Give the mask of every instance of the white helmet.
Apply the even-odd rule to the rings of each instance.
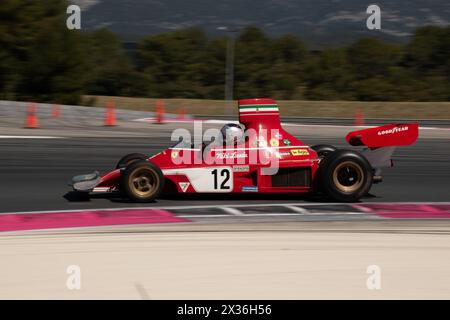
[[[243,128],[240,125],[232,123],[231,123],[224,125],[221,130],[222,137],[223,141],[224,144],[229,145],[238,145],[244,142],[245,140],[245,136]]]

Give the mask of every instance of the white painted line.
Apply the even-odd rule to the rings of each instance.
[[[280,123],[282,126],[305,127],[310,127],[333,128],[343,128],[347,129],[351,128],[360,129],[364,129],[377,127],[377,125],[366,125],[362,126],[350,125],[339,125],[317,124],[299,123],[285,122]],[[219,124],[234,123],[239,124],[239,121],[233,120],[226,120],[212,119],[208,120],[196,119],[195,121],[197,121],[209,124]],[[434,127],[420,126],[419,129],[424,130],[438,130],[449,131],[450,128]],[[132,121],[148,122],[155,119],[151,118],[143,118],[141,119],[136,119]],[[169,122],[183,122],[183,121],[172,121],[166,121]],[[194,122],[194,118],[190,120]],[[418,122],[413,120],[410,122]],[[184,121],[185,123],[190,121]]]
[[[354,205],[355,207],[356,208],[368,214],[373,214],[374,212],[369,208],[356,204]]]
[[[295,212],[301,214],[309,214],[309,211],[308,210],[303,208],[290,205],[286,205],[283,207],[290,209]]]
[[[302,214],[292,213],[255,213],[253,214],[243,214],[238,216],[241,217],[258,217],[277,216],[303,216]],[[182,218],[214,218],[218,217],[221,218],[226,217],[228,218],[233,217],[237,217],[234,215],[219,215],[221,214],[213,215],[204,215],[198,214],[200,215],[177,215],[177,217]]]
[[[163,123],[192,123],[196,121],[200,122],[203,120],[198,120],[191,118],[182,118],[172,117],[170,118],[165,118],[163,119]],[[157,118],[142,118],[138,119],[135,119],[131,121],[138,122],[148,122],[155,123],[157,122]]]
[[[239,216],[245,215],[241,211],[235,208],[227,207],[222,207],[221,209],[226,212],[232,215]]]
[[[352,128],[359,129],[365,129],[379,127],[375,125],[365,126],[345,125],[335,125],[315,124],[309,124],[289,123],[282,123],[283,126],[305,127],[311,127],[332,128],[344,128],[348,129]],[[421,130],[442,130],[446,131],[450,130],[450,128],[433,127],[419,126],[420,131]],[[382,126],[384,125],[379,125]]]
[[[337,205],[341,206],[356,205],[429,205],[450,205],[450,202],[372,202],[344,203],[335,203],[331,202],[317,203],[306,203],[302,202],[298,203],[271,203],[263,204],[265,203],[245,204],[219,204],[204,205],[182,206],[167,206],[127,207],[105,208],[83,208],[67,210],[50,210],[14,212],[8,212],[0,213],[0,215],[13,214],[28,214],[51,213],[62,213],[86,211],[111,211],[134,210],[175,210],[194,209],[217,208],[221,208],[218,206],[224,205],[235,208],[257,207],[298,206],[308,207],[323,206],[325,205],[330,206]]]
[[[419,127],[419,129],[424,130],[440,130],[449,131],[450,129],[450,128],[446,128],[434,127]]]
[[[222,217],[220,218],[227,217],[232,217],[228,214],[207,214],[203,215],[199,214],[197,215],[176,215],[176,217],[183,218],[200,218],[198,217],[205,218],[209,218]]]
[[[346,215],[365,215],[365,213],[361,212],[341,211],[343,212],[338,211],[334,212],[321,211],[317,212],[312,212],[304,208],[294,206],[290,205],[287,205],[283,206],[303,215],[307,215],[311,216],[318,215],[341,215],[339,214]]]
[[[343,212],[339,213],[310,213],[306,214],[298,213],[253,213],[245,214],[238,216],[239,217],[266,217],[289,216],[294,216],[298,217],[300,216],[304,217],[309,216],[328,216],[332,217],[344,215],[350,215],[369,216],[365,213]],[[177,215],[177,217],[184,218],[226,218],[237,217],[233,215],[222,215],[218,214],[214,215],[203,215],[199,214],[197,215]],[[372,216],[375,217],[377,216]]]
[[[220,205],[225,205],[229,207],[237,208],[258,207],[273,207],[280,206],[282,207],[287,205],[302,206],[310,206],[333,205],[346,205],[342,203],[303,203],[305,202],[298,203],[292,202],[294,203],[258,203],[250,204],[252,203],[246,204],[228,204],[224,203],[220,204],[201,205],[181,206],[154,207],[146,207],[149,208],[155,208],[169,210],[181,209],[179,210],[188,209],[193,209],[212,208],[216,208]],[[446,203],[439,203],[442,204],[448,204]],[[450,204],[450,202],[447,203]],[[372,202],[367,202],[370,203]],[[377,203],[380,204],[382,203]],[[411,204],[413,203],[408,203]],[[422,204],[424,203],[419,203]],[[432,203],[427,203],[430,204]],[[114,209],[117,210],[119,209]]]
[[[0,139],[64,139],[63,137],[49,136],[20,136],[4,135],[0,135]]]
[[[301,215],[308,216],[330,216],[349,215],[367,215],[366,213],[362,212],[350,212],[346,211],[338,212],[340,211],[332,212],[328,212],[320,211],[318,212],[309,212],[305,214],[303,214]]]
[[[255,213],[253,214],[246,214],[243,216],[248,217],[256,217],[273,216],[302,216],[302,214],[294,213]]]

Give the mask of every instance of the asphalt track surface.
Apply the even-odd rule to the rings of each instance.
[[[25,232],[1,233],[0,238],[0,298],[5,299],[119,299],[406,299],[448,299],[450,295],[450,252],[449,247],[450,219],[425,220],[403,219],[352,221],[349,215],[341,220],[326,221],[322,215],[312,222],[272,218],[242,221],[236,218],[205,223],[180,223],[37,230]],[[136,124],[132,124],[133,130],[128,130],[124,125],[116,128],[113,137],[102,129],[65,129],[27,131],[6,126],[0,130],[1,135],[16,135],[0,137],[0,212],[12,212],[55,210],[76,210],[98,208],[143,207],[120,199],[95,197],[90,199],[70,197],[68,182],[72,176],[97,170],[104,172],[113,168],[120,157],[130,152],[141,152],[151,155],[170,146],[170,126],[155,127],[151,130],[135,130]],[[395,167],[384,171],[384,182],[373,186],[371,194],[364,202],[450,202],[449,132],[429,130],[412,146],[398,148],[394,156]],[[296,196],[245,195],[235,196],[180,196],[160,199],[144,206],[155,207],[207,205],[222,207],[228,204],[307,203],[321,200]],[[351,128],[319,128],[307,129],[300,127],[295,134],[308,145],[330,143],[340,147],[346,147],[343,137]],[[67,268],[71,265],[80,266],[82,274],[82,290],[67,290]],[[378,265],[382,271],[382,290],[367,290],[367,267]],[[63,136],[58,139],[17,138],[17,135],[37,135]]]
[[[150,137],[144,138],[131,137],[127,138],[75,138],[53,139],[1,139],[0,168],[0,212],[17,212],[43,210],[73,210],[95,208],[110,208],[142,206],[121,199],[96,196],[89,199],[74,197],[70,192],[70,188],[67,184],[71,177],[78,174],[88,173],[94,170],[105,172],[113,168],[120,157],[128,153],[139,152],[151,155],[164,149],[171,144],[170,138]],[[371,196],[362,200],[366,202],[411,202],[415,201],[434,202],[450,201],[450,151],[448,139],[420,139],[412,146],[398,148],[394,156],[395,168],[384,169],[384,181],[372,187]],[[180,196],[160,199],[156,202],[144,205],[151,207],[240,204],[284,202],[321,201],[307,197],[295,195],[284,196],[250,195],[245,194],[241,196]],[[347,147],[342,138],[330,137],[316,137],[312,136],[301,137],[306,144],[330,143],[339,147]]]

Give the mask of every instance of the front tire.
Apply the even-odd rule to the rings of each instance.
[[[131,200],[137,202],[150,202],[155,200],[161,193],[164,187],[164,177],[160,168],[153,163],[146,161],[139,161],[132,163],[123,170],[121,174],[121,189],[125,195]]]
[[[148,156],[145,155],[140,153],[132,153],[126,155],[119,160],[116,166],[116,169],[120,169],[125,168],[129,165],[134,162],[148,159]]]
[[[372,184],[372,169],[370,163],[360,154],[354,151],[348,150],[338,150],[329,154],[320,164],[320,175],[319,177],[322,191],[333,200],[340,202],[355,202],[368,193]]]

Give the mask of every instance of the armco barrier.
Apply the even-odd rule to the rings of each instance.
[[[41,120],[40,125],[44,129],[46,121],[59,121],[63,124],[71,127],[94,126],[100,126],[104,124],[105,118],[106,108],[91,107],[71,105],[58,105],[56,112],[55,109],[55,104],[35,103],[36,109],[36,116]],[[10,101],[0,100],[0,124],[9,125],[19,128],[23,127],[27,114],[29,102]],[[115,113],[115,120],[119,121],[130,121],[141,118],[155,117],[157,115],[153,112],[126,110],[120,109],[120,106],[116,106]],[[164,117],[167,119],[177,119],[178,115],[165,113]]]

